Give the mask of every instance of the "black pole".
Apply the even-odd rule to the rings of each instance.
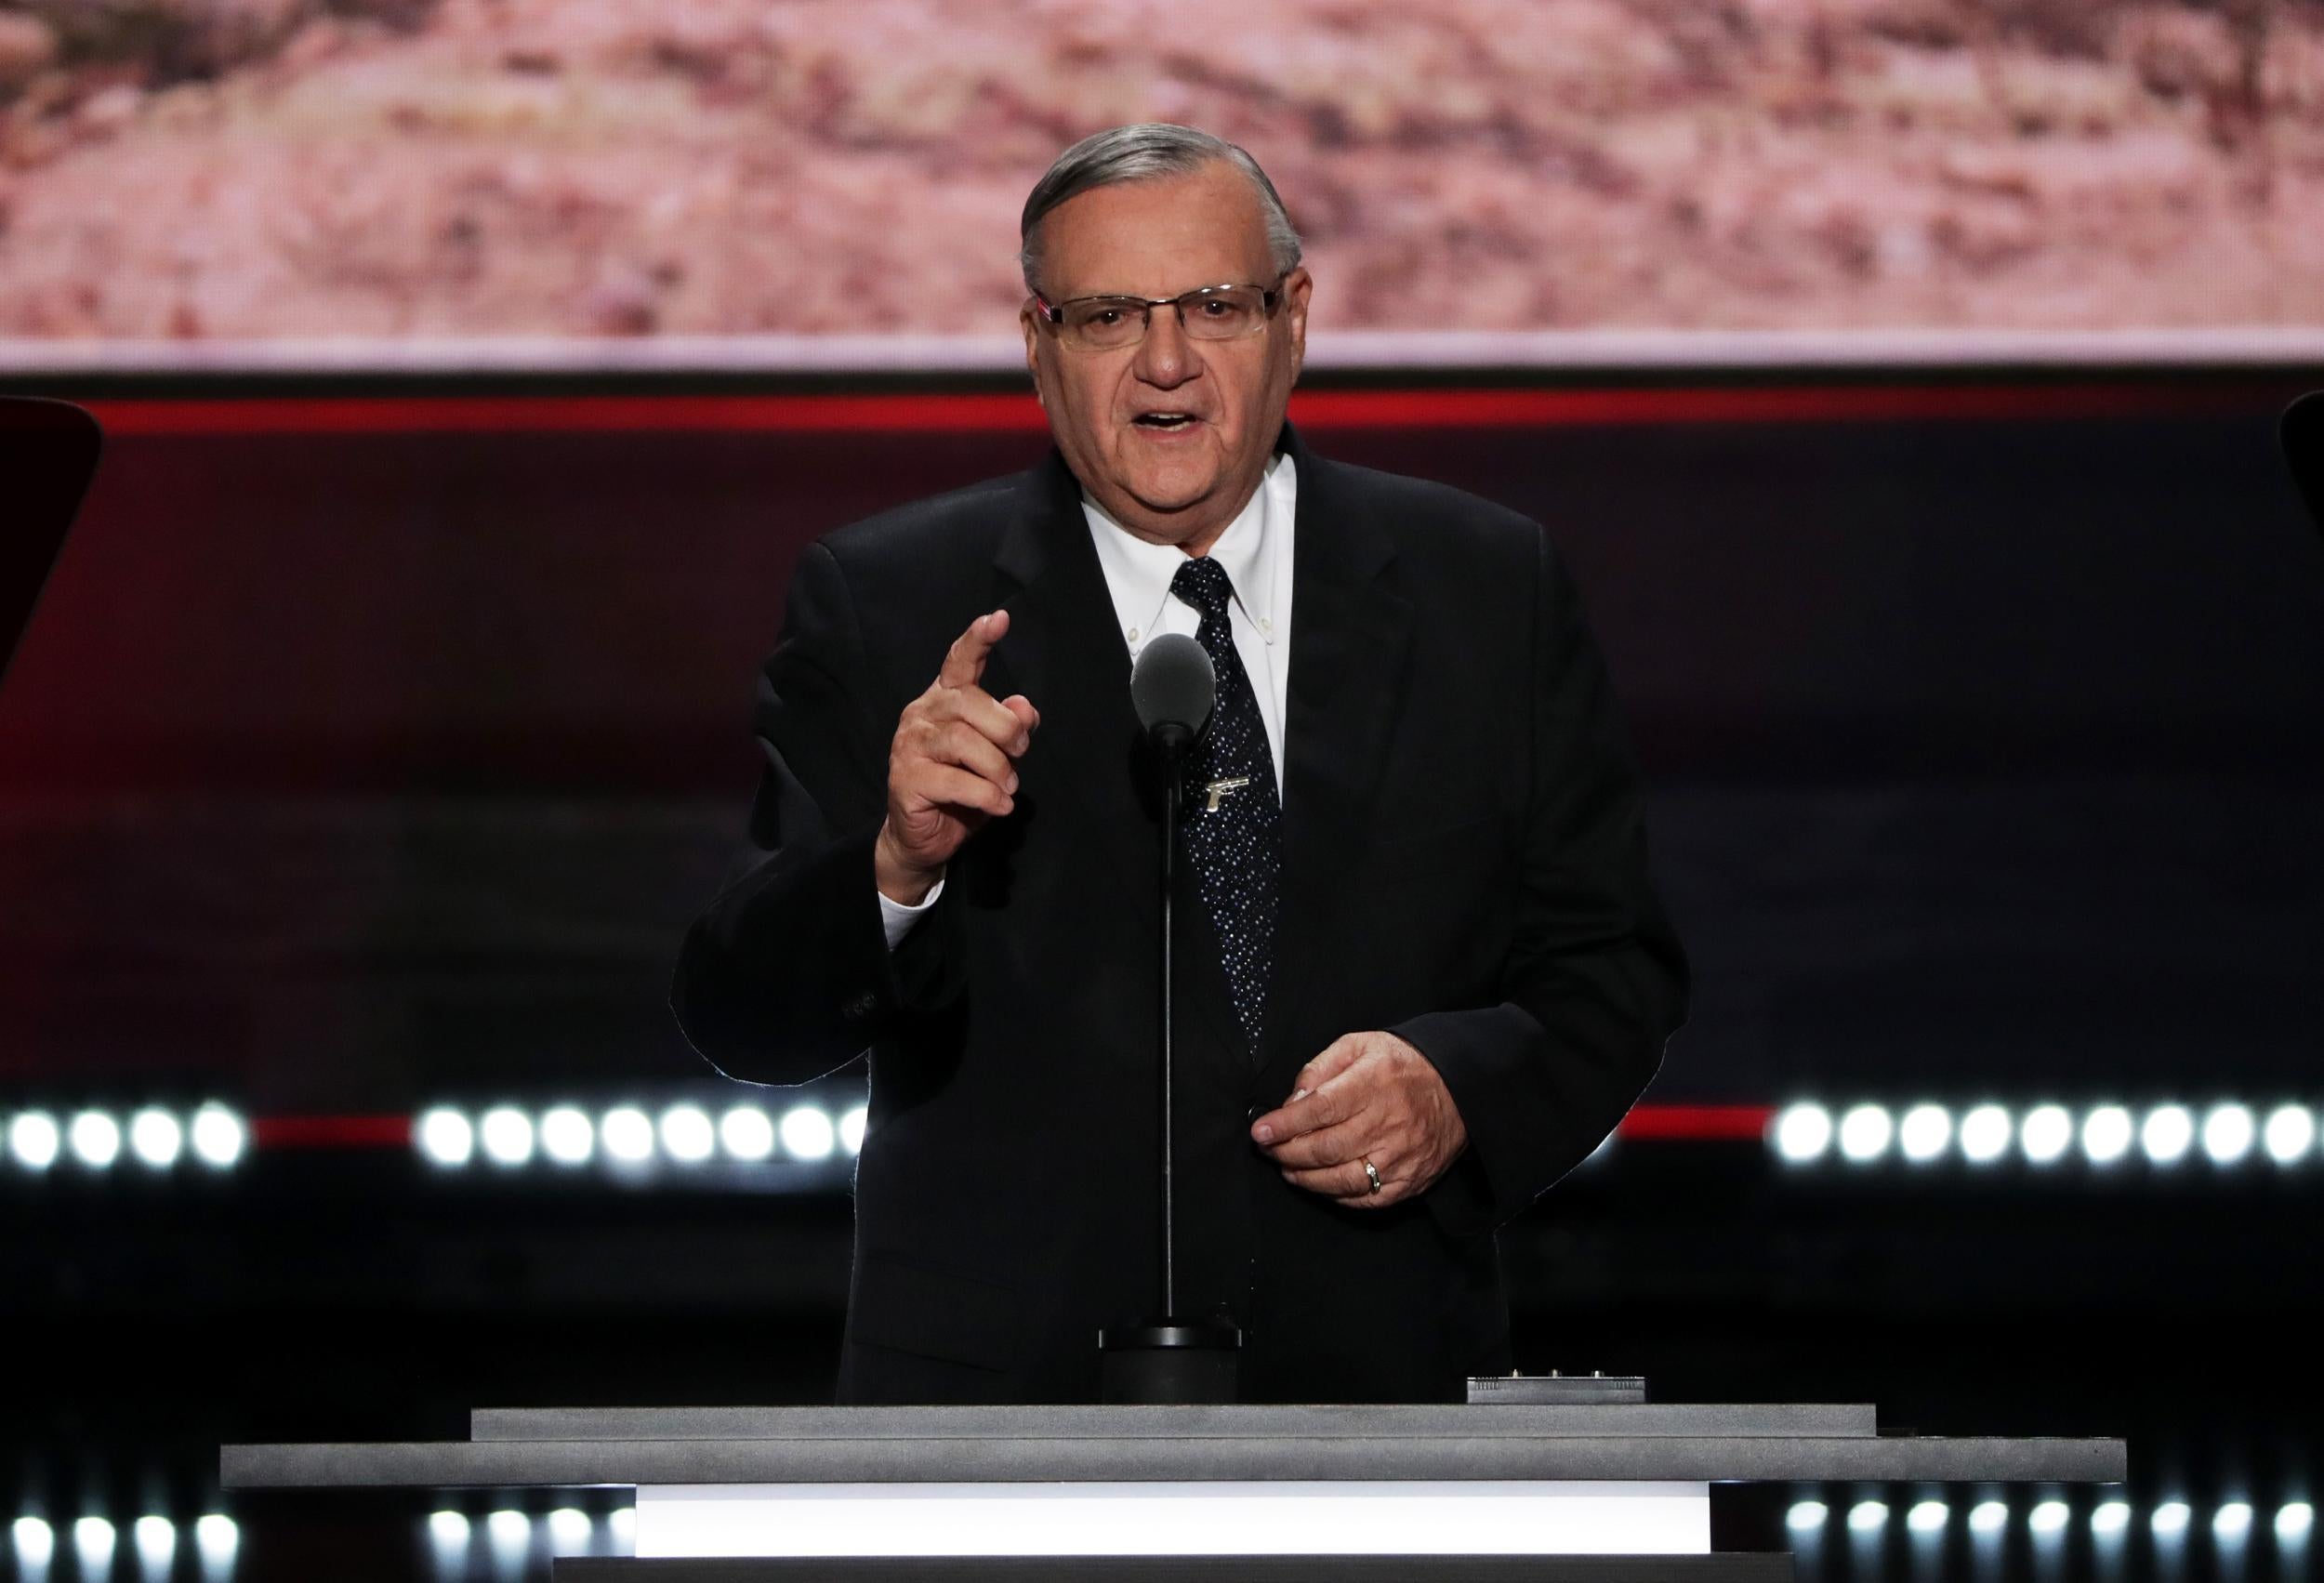
[[[1149,725],[1149,743],[1161,759],[1159,983],[1156,1024],[1160,1112],[1160,1311],[1151,1321],[1118,1328],[1109,1327],[1100,1333],[1102,1400],[1116,1404],[1218,1404],[1236,1401],[1241,1332],[1229,1322],[1179,1318],[1175,1281],[1174,1010],[1172,994],[1174,980],[1176,836],[1182,810],[1184,757],[1197,735],[1194,729],[1165,717]]]
[[[1166,729],[1160,745],[1167,759],[1161,814],[1160,887],[1160,969],[1158,1026],[1158,1060],[1160,1088],[1161,1211],[1161,1315],[1176,1316],[1175,1284],[1173,1035],[1175,840],[1182,798],[1184,741]]]

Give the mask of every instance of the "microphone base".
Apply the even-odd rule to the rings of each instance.
[[[1239,1360],[1244,1333],[1233,1326],[1213,1322],[1165,1322],[1101,1331],[1101,1401],[1107,1405],[1230,1405],[1239,1401]]]

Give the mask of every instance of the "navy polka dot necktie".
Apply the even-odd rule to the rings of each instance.
[[[1225,573],[1210,559],[1189,559],[1175,574],[1170,591],[1201,613],[1196,638],[1210,657],[1217,678],[1216,702],[1207,730],[1188,758],[1182,836],[1206,911],[1213,923],[1236,1017],[1257,1051],[1272,975],[1281,864],[1280,805],[1273,759],[1255,693],[1233,640],[1228,613],[1234,589]]]

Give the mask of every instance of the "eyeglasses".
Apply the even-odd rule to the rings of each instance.
[[[1221,341],[1246,337],[1262,331],[1281,297],[1281,277],[1274,286],[1226,284],[1198,288],[1172,297],[1145,299],[1132,296],[1089,296],[1051,305],[1037,294],[1032,298],[1042,320],[1056,328],[1063,344],[1073,350],[1111,350],[1135,346],[1144,338],[1154,308],[1175,307],[1182,329],[1193,339]]]

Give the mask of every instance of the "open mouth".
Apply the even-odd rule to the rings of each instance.
[[[1193,426],[1200,420],[1193,415],[1182,413],[1148,413],[1140,415],[1133,419],[1135,426],[1159,432],[1178,431]]]

